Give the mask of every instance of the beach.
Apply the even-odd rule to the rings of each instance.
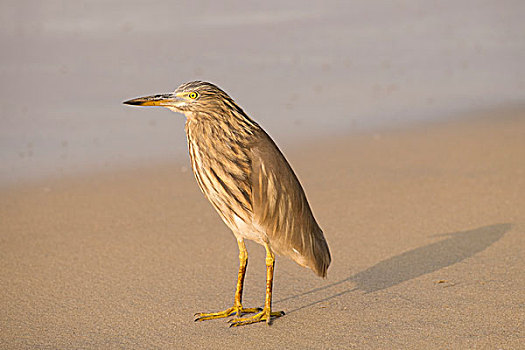
[[[201,194],[195,182],[187,159],[160,162],[155,165],[126,167],[34,181],[0,189],[0,301],[0,347],[6,349],[217,348],[234,347],[238,348],[475,349],[522,349],[524,340],[525,264],[525,109],[521,108],[496,109],[471,116],[380,131],[368,131],[328,138],[320,137],[281,148],[297,174],[329,244],[333,260],[324,280],[286,258],[277,256],[273,308],[287,312],[270,326],[262,323],[231,329],[225,319],[193,323],[193,313],[215,311],[232,306],[238,265],[238,252],[234,237]],[[248,241],[249,261],[244,294],[245,307],[261,306],[264,301],[265,272],[263,247]]]
[[[18,0],[0,2],[0,314],[0,349],[205,349],[521,349],[525,341],[525,77],[524,2],[511,0],[423,1],[277,1],[201,0],[186,2]],[[220,311],[232,306],[239,263],[236,239],[201,193],[192,174],[184,130],[185,116],[161,108],[132,108],[121,103],[136,97],[172,92],[181,84],[199,79],[217,84],[274,139],[296,172],[330,247],[332,262],[325,280],[284,257],[276,256],[273,309],[287,312],[270,326],[261,323],[230,329],[226,319],[194,323],[194,313]],[[249,260],[243,299],[244,307],[260,307],[265,303],[265,248],[248,241]]]

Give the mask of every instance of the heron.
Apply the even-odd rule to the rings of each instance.
[[[308,268],[321,277],[325,277],[331,261],[330,251],[322,230],[315,219],[300,182],[286,159],[269,135],[224,91],[212,83],[201,81],[193,81],[180,85],[173,93],[164,93],[128,100],[123,104],[139,106],[160,106],[182,114],[186,117],[185,129],[192,169],[199,188],[235,236],[239,250],[239,270],[233,306],[222,311],[209,313],[195,313],[195,321],[231,317],[229,326],[240,326],[260,322],[270,324],[273,319],[284,315],[283,311],[272,311],[272,295],[275,254],[287,256],[300,265]],[[245,238],[264,246],[266,253],[266,294],[263,308],[245,308],[242,303],[243,288],[248,259]]]

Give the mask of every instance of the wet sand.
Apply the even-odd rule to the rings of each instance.
[[[299,348],[518,349],[524,345],[525,263],[525,110],[508,110],[481,117],[380,133],[367,133],[330,140],[313,140],[307,146],[282,149],[302,181],[316,216],[324,230],[334,258],[325,281],[285,258],[277,258],[273,308],[287,311],[269,327],[263,323],[230,330],[225,320],[193,323],[193,313],[231,307],[238,264],[235,239],[197,189],[188,163],[135,168],[2,189],[0,200],[0,301],[0,347],[5,349],[88,348]],[[246,306],[260,306],[264,299],[264,248],[248,243],[250,257],[244,297]]]
[[[455,115],[497,106],[525,103],[523,17],[525,2],[486,0],[424,2],[413,0],[398,2],[387,0],[349,2],[341,1],[268,0],[261,4],[244,1],[219,1],[211,0],[164,2],[159,6],[140,0],[81,2],[19,0],[0,2],[0,166],[0,186],[38,179],[81,174],[86,171],[169,160],[185,155],[184,118],[169,111],[134,109],[121,105],[123,101],[140,96],[173,91],[180,84],[194,80],[211,81],[224,89],[251,117],[259,122],[283,145],[289,146],[312,138],[342,136],[352,132],[445,119]]]

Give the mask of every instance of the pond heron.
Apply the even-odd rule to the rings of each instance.
[[[207,82],[193,81],[182,85],[173,92],[137,98],[124,102],[129,105],[144,106],[161,106],[186,115],[186,132],[192,168],[199,187],[228,227],[233,231],[238,243],[240,264],[233,306],[223,311],[211,313],[197,313],[195,321],[199,321],[232,316],[238,317],[230,321],[232,327],[265,321],[270,325],[271,319],[285,314],[271,310],[273,278],[275,257],[274,253],[287,256],[300,265],[309,268],[324,278],[331,260],[329,249],[322,231],[314,217],[302,187],[291,167],[276,145],[263,129],[242,110],[229,95],[215,85]],[[264,308],[244,308],[242,304],[243,285],[248,259],[244,239],[252,240],[264,246],[266,253],[266,295]],[[248,317],[241,316],[251,313],[255,314]]]

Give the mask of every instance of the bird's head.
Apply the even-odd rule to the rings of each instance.
[[[123,102],[124,104],[140,106],[158,106],[165,107],[173,111],[187,115],[193,113],[208,113],[212,111],[218,112],[222,109],[240,109],[230,97],[225,92],[215,85],[211,83],[200,81],[193,81],[181,85],[173,93],[166,93],[137,98]]]

